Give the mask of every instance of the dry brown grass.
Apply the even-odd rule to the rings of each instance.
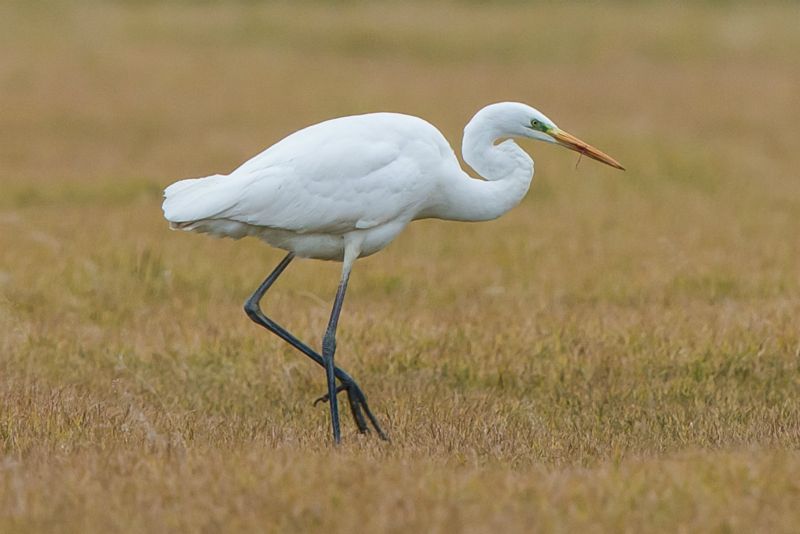
[[[676,7],[630,4],[579,5],[367,4],[242,4],[4,3],[0,7],[0,467],[0,532],[206,531],[445,532],[530,531],[793,531],[800,521],[800,183],[797,7],[791,4]],[[481,104],[506,98],[531,102],[573,132],[618,157],[630,170],[623,175],[586,160],[575,171],[573,155],[550,147],[526,144],[537,158],[537,176],[527,201],[503,219],[482,225],[416,222],[388,250],[357,264],[340,329],[338,361],[360,381],[394,441],[389,445],[355,434],[347,417],[343,447],[331,450],[326,410],[310,406],[325,384],[320,370],[245,319],[240,304],[282,254],[253,241],[231,242],[168,232],[159,212],[161,188],[177,178],[226,170],[297,127],[336,115],[386,108],[428,117],[457,144],[462,125]],[[320,338],[338,275],[337,265],[306,261],[294,264],[268,297],[268,310],[313,345]]]

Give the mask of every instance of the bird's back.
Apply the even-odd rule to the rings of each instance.
[[[230,174],[178,181],[166,189],[163,207],[165,215],[173,227],[238,238],[248,234],[268,238],[269,229],[282,236],[318,234],[338,236],[402,220],[404,225],[420,211],[436,186],[442,164],[458,164],[451,148],[438,130],[424,120],[412,116],[389,113],[377,113],[334,119],[310,126],[292,134],[246,162]]]

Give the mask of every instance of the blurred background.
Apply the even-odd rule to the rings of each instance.
[[[621,152],[646,178],[659,157],[676,156],[687,166],[704,157],[706,165],[721,164],[713,159],[748,158],[726,162],[746,175],[758,170],[768,180],[783,170],[764,166],[787,159],[790,139],[781,135],[781,126],[796,120],[796,52],[800,43],[795,30],[797,7],[789,3],[701,3],[691,8],[657,3],[531,4],[523,2],[294,2],[261,4],[245,2],[7,2],[2,5],[3,177],[14,185],[6,203],[46,183],[150,183],[160,186],[176,177],[226,169],[299,127],[331,116],[392,109],[422,116],[440,126],[457,147],[462,125],[479,107],[497,100],[519,100],[538,106],[567,126]],[[539,164],[561,170],[572,155],[546,151]]]
[[[398,261],[426,269],[439,269],[448,253],[490,258],[529,287],[542,286],[585,297],[592,294],[644,299],[697,290],[705,297],[784,294],[798,289],[798,159],[796,125],[799,120],[797,7],[794,3],[698,2],[691,7],[658,3],[302,2],[9,2],[0,5],[0,95],[0,198],[4,288],[26,302],[34,288],[25,278],[67,265],[70,250],[80,262],[107,263],[99,243],[145,251],[160,260],[172,250],[197,251],[193,261],[204,265],[236,256],[267,263],[275,256],[255,242],[241,245],[168,233],[159,211],[161,189],[177,179],[226,172],[294,130],[333,116],[387,110],[420,115],[440,128],[459,153],[462,127],[476,110],[490,102],[515,99],[538,107],[564,128],[620,159],[630,170],[622,175],[586,160],[578,164],[575,153],[525,142],[537,163],[533,187],[521,210],[506,221],[465,228],[426,222],[412,228],[369,272],[392,271],[391,279],[402,274]],[[188,273],[199,266],[171,264],[157,268]],[[552,278],[569,271],[578,286]],[[478,260],[476,276],[493,268]],[[254,284],[253,273],[233,293]],[[402,241],[420,237],[424,248]]]
[[[797,523],[800,429],[798,353],[800,349],[800,145],[800,8],[795,2],[278,2],[3,1],[0,7],[0,416],[6,483],[0,485],[1,527],[109,530],[274,525],[279,529],[416,528],[610,528],[666,527],[788,530]],[[351,446],[332,469],[327,462],[327,411],[309,406],[324,385],[320,371],[248,322],[240,305],[282,255],[253,240],[235,242],[169,231],[160,211],[162,189],[177,179],[224,173],[298,128],[338,115],[397,110],[422,117],[440,128],[459,154],[462,127],[479,108],[503,99],[525,102],[543,111],[561,127],[614,156],[629,169],[624,174],[553,146],[523,142],[536,161],[536,177],[526,201],[499,221],[478,225],[417,221],[388,249],[356,266],[340,330],[338,361],[359,380],[395,442],[389,450],[345,432]],[[312,345],[321,336],[339,273],[335,264],[296,262],[269,298],[272,312]],[[343,501],[367,503],[381,515],[332,517]],[[771,505],[758,506],[752,487]]]

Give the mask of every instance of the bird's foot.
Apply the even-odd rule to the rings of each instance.
[[[315,407],[320,403],[326,403],[330,400],[330,396],[327,392],[326,394],[314,400],[313,405]],[[337,395],[341,392],[347,389],[347,385],[342,384],[337,387],[336,392]]]
[[[369,427],[364,416],[365,413],[381,440],[389,441],[388,437],[382,429],[369,407],[365,396],[359,386],[354,381],[340,384],[336,389],[337,396],[341,391],[346,391],[348,395],[348,403],[351,409],[352,414],[360,433],[364,434],[369,432]],[[327,403],[330,399],[330,394],[326,394],[314,400],[314,407],[320,403]]]

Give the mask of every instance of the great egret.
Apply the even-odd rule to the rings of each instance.
[[[513,140],[504,138],[523,137],[558,144],[619,169],[624,169],[616,160],[558,128],[554,122],[536,109],[521,103],[503,102],[482,108],[465,127],[462,146],[463,159],[485,180],[474,179],[464,172],[447,140],[435,127],[418,117],[393,113],[376,113],[331,119],[299,130],[244,163],[230,174],[177,181],[165,190],[163,211],[172,228],[234,238],[254,236],[289,252],[246,302],[245,313],[255,322],[273,332],[326,369],[327,393],[317,401],[329,401],[334,442],[340,442],[337,394],[345,390],[358,431],[368,432],[365,413],[381,438],[387,439],[356,382],[334,363],[336,329],[353,262],[385,248],[413,219],[434,218],[462,221],[483,221],[497,218],[516,206],[529,190],[534,170],[533,160]],[[343,262],[342,273],[320,355],[264,314],[259,301],[295,256]]]

